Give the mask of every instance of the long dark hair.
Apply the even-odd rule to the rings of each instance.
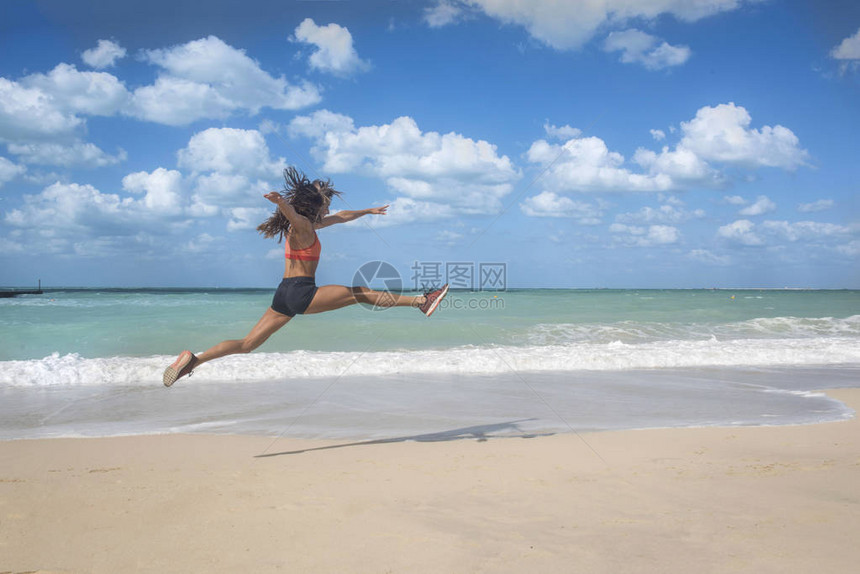
[[[316,224],[321,218],[322,207],[330,205],[332,197],[341,193],[333,188],[330,180],[318,180],[310,181],[302,172],[291,166],[284,170],[285,186],[282,196],[290,203],[297,213],[309,219]],[[272,215],[265,221],[257,227],[258,232],[266,238],[278,237],[279,244],[290,228],[290,222],[277,207]]]

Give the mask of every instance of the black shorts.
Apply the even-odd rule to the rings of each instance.
[[[313,277],[291,277],[289,278],[284,278],[277,289],[272,302],[271,307],[274,311],[290,317],[304,313],[310,304],[318,288]]]

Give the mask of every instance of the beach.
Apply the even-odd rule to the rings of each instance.
[[[335,313],[297,318],[256,352],[207,363],[166,390],[160,374],[182,348],[199,349],[248,331],[272,297],[268,290],[70,289],[0,301],[0,528],[0,573],[47,572],[553,573],[853,572],[860,557],[860,436],[856,414],[860,400],[860,291],[580,290],[523,289],[504,292],[452,292],[430,321],[419,313],[351,307]]]
[[[860,557],[860,423],[855,419],[796,426],[683,428],[493,437],[454,432],[415,440],[346,441],[221,435],[173,435],[3,441],[0,449],[0,572],[495,572],[823,572],[853,572]],[[860,409],[860,388],[826,392],[855,410]]]

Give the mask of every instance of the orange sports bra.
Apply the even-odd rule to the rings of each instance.
[[[317,235],[315,233],[315,239],[313,244],[307,248],[291,250],[288,238],[285,242],[285,258],[292,260],[313,261],[317,261],[320,259],[321,249],[321,243],[320,243]]]

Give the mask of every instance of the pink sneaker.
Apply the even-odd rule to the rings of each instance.
[[[426,301],[419,308],[428,318],[437,308],[442,299],[446,296],[449,287],[446,283],[442,288],[425,294]]]
[[[167,387],[172,386],[174,382],[185,375],[189,375],[193,372],[193,368],[198,361],[196,356],[188,350],[184,350],[179,356],[173,364],[166,368],[163,374],[163,384]]]

